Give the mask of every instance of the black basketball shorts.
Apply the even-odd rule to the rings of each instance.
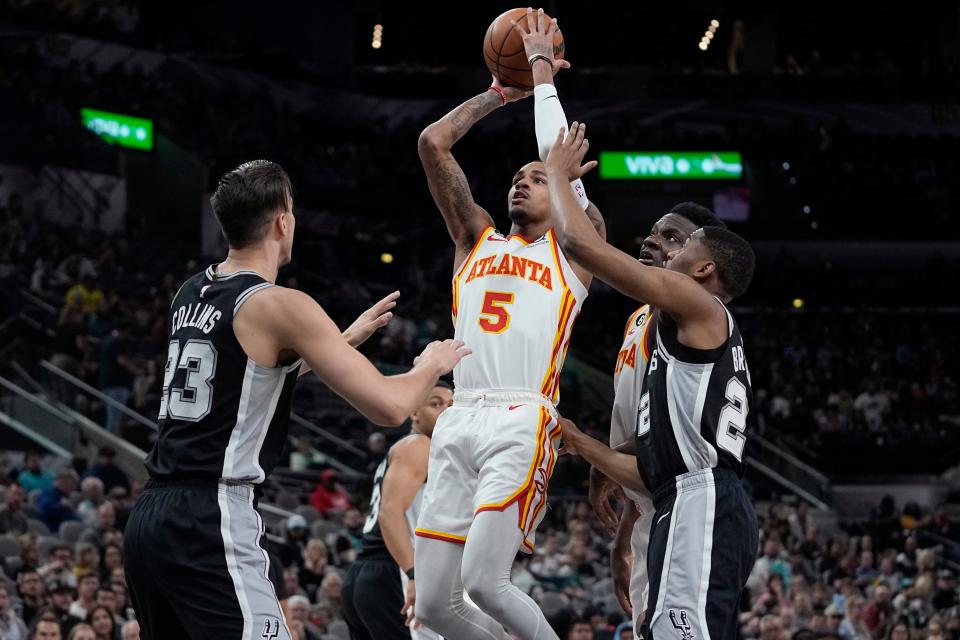
[[[388,554],[358,558],[347,572],[342,589],[342,612],[350,630],[351,640],[408,640],[412,637],[409,628],[405,626],[405,618],[401,613],[405,600],[399,568]]]
[[[757,557],[759,537],[757,519],[752,505],[735,473],[725,469],[707,469],[678,476],[674,484],[658,491],[654,496],[655,511],[648,550],[649,600],[641,635],[646,640],[736,640],[738,631],[739,597]]]
[[[190,483],[160,483],[151,480],[131,512],[124,536],[125,567],[130,595],[141,627],[141,637],[145,640],[191,639],[196,640],[291,640],[290,634],[269,575],[269,560],[261,541],[264,525],[256,510],[253,485],[241,485]]]

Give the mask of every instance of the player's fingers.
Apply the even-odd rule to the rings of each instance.
[[[554,146],[561,145],[563,144],[565,137],[566,130],[564,127],[560,127],[556,141]]]
[[[515,20],[511,20],[512,29],[514,29],[520,33],[521,37],[527,35],[527,31]]]
[[[617,589],[616,596],[619,603],[626,613],[632,616],[632,606],[630,602],[629,595],[625,591],[621,589]]]
[[[557,19],[553,18],[546,26],[545,34],[549,36],[553,34],[554,32],[558,30],[558,26]]]
[[[532,33],[536,31],[536,25],[533,10],[530,6],[529,8],[528,6],[526,15],[527,29],[528,33]]]
[[[559,60],[555,60],[554,62],[556,69],[571,69],[571,63],[563,58]]]
[[[537,12],[537,30],[540,34],[545,32],[545,17],[543,8],[539,8]]]
[[[381,328],[387,325],[391,320],[394,314],[387,312],[378,317],[375,323],[378,328]]]

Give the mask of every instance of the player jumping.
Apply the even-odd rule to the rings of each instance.
[[[522,640],[557,639],[536,603],[509,582],[511,569],[518,548],[533,549],[533,532],[546,511],[547,487],[554,464],[560,431],[556,409],[560,373],[574,320],[587,294],[590,273],[565,258],[554,234],[544,163],[526,163],[515,175],[506,201],[512,226],[510,235],[498,233],[489,214],[474,201],[466,178],[450,149],[480,119],[500,107],[530,94],[495,82],[491,89],[462,104],[420,134],[419,151],[432,195],[445,220],[455,248],[452,308],[457,339],[469,341],[475,354],[455,369],[456,403],[441,416],[431,445],[428,480],[416,533],[417,619],[443,635],[460,640],[507,639],[504,626]],[[554,68],[552,42],[556,23],[544,24],[544,17],[528,12],[525,38],[536,84],[551,84]],[[567,125],[558,101],[554,110],[545,116],[540,101],[535,104],[536,118],[551,117],[549,145],[558,127]],[[584,203],[595,235],[604,225],[595,207]],[[548,49],[549,55],[531,52],[531,46]],[[479,609],[463,599],[464,587]]]

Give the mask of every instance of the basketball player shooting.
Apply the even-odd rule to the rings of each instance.
[[[533,549],[533,532],[545,513],[547,485],[554,466],[560,430],[555,406],[559,395],[559,377],[575,317],[587,294],[590,273],[565,258],[554,234],[544,162],[529,162],[515,173],[506,200],[512,225],[509,236],[498,233],[488,212],[473,200],[466,177],[450,150],[480,118],[531,93],[503,86],[495,77],[491,88],[459,106],[420,134],[419,152],[433,198],[441,212],[455,246],[452,309],[457,339],[470,341],[475,354],[455,369],[455,404],[440,417],[431,445],[428,479],[416,532],[415,567],[417,577],[416,618],[445,637],[467,640],[508,639],[504,627],[523,640],[557,639],[535,602],[510,583],[510,571],[518,548]],[[526,44],[539,52],[530,58],[537,83],[551,83],[556,67],[551,44],[557,24],[532,11],[527,14]],[[594,206],[588,205],[592,234],[603,233],[602,219]],[[464,600],[465,587],[477,607]],[[565,120],[550,127],[552,137]]]
[[[346,339],[323,310],[307,293],[275,285],[279,268],[291,261],[295,223],[292,182],[278,164],[257,160],[240,166],[222,178],[210,203],[230,247],[226,259],[187,279],[175,296],[171,309],[169,350],[161,397],[158,438],[145,463],[150,479],[131,513],[124,535],[125,567],[130,593],[144,640],[265,638],[292,640],[269,576],[269,560],[260,543],[264,528],[256,507],[256,491],[279,461],[286,439],[293,389],[302,368],[308,365],[320,379],[374,423],[397,426],[419,407],[441,377],[470,351],[457,340],[429,344],[407,374],[385,377],[346,340],[360,341],[388,319],[392,295],[352,326]]]
[[[566,137],[561,129],[547,162],[551,200],[564,248],[602,280],[630,297],[649,303],[654,310],[655,341],[641,388],[636,425],[636,440],[621,448],[628,451],[633,444],[635,455],[615,451],[563,420],[563,438],[567,449],[580,454],[616,482],[629,489],[652,492],[655,512],[648,550],[649,598],[641,637],[651,640],[680,636],[732,640],[738,636],[738,601],[757,554],[758,530],[754,509],[740,482],[744,469],[742,458],[751,385],[741,334],[725,303],[745,292],[753,275],[755,259],[749,243],[727,229],[706,226],[695,231],[681,249],[670,254],[665,268],[649,267],[596,237],[566,186],[569,176],[580,176],[597,163],[581,164],[589,146],[584,125],[574,123]]]

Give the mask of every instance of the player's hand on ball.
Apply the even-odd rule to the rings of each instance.
[[[578,179],[597,166],[597,160],[592,160],[582,165],[583,160],[589,148],[589,140],[585,137],[587,124],[575,122],[571,124],[569,134],[565,134],[563,127],[559,131],[558,136],[547,157],[546,164],[548,172],[555,172],[566,177],[570,182]]]
[[[552,64],[552,71],[554,75],[561,69],[567,69],[571,66],[569,62],[563,59],[556,59],[554,53],[554,34],[559,30],[557,20],[554,18],[547,21],[542,7],[535,12],[532,8],[527,8],[526,20],[516,21],[511,21],[513,28],[519,32],[523,39],[525,53],[529,61],[532,56],[539,55],[545,56]]]
[[[393,291],[364,312],[343,332],[343,336],[349,344],[355,348],[359,346],[378,330],[388,324],[393,316],[392,309],[396,307],[397,301],[400,295],[400,291]]]
[[[526,90],[516,87],[502,85],[496,76],[492,76],[492,87],[496,87],[507,103],[515,102],[522,99],[529,97],[534,94],[532,90]]]
[[[439,371],[439,375],[443,375],[451,371],[462,358],[472,353],[471,349],[461,340],[446,339],[448,340],[431,342],[414,361],[414,366],[433,366]]]

